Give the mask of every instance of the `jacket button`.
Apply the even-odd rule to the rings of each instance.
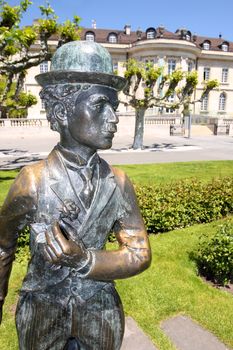
[[[71,291],[73,294],[77,294],[78,290],[78,288],[76,287],[71,287]]]
[[[74,276],[76,275],[76,270],[74,269],[71,270],[71,275]]]

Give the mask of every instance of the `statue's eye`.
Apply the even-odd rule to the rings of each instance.
[[[97,111],[101,111],[103,109],[105,102],[106,101],[101,101],[97,102],[93,104],[92,105],[92,109]]]

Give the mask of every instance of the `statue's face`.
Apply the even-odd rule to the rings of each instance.
[[[115,113],[118,103],[117,92],[113,89],[103,86],[93,86],[91,89],[84,93],[77,99],[74,115],[68,117],[68,126],[69,132],[73,140],[94,150],[99,149],[109,149],[112,145],[112,140],[117,129],[116,125],[119,120]]]

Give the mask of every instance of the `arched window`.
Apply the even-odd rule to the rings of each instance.
[[[222,51],[227,52],[229,49],[229,44],[227,42],[223,42],[221,45],[221,47]]]
[[[204,41],[202,45],[204,50],[210,50],[210,41]]]
[[[223,91],[220,95],[219,100],[219,111],[225,111],[226,103],[226,95]]]
[[[117,35],[114,33],[110,33],[108,37],[108,41],[111,43],[117,43]]]
[[[87,32],[85,36],[86,41],[95,41],[95,34],[92,32]]]
[[[148,28],[146,32],[146,35],[147,39],[154,39],[155,37],[156,32],[154,28]]]

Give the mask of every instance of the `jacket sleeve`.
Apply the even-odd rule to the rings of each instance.
[[[2,208],[0,212],[0,302],[3,303],[8,289],[8,282],[10,275],[15,253],[18,235],[18,233],[31,219],[35,211],[36,195],[35,180],[33,174],[30,170],[30,167],[25,167],[20,172],[10,189]]]
[[[114,168],[115,178],[122,197],[121,200],[124,208],[123,213],[118,221],[114,224],[114,229],[119,245],[119,249],[112,251],[100,250],[92,252],[92,265],[90,270],[87,275],[90,278],[101,280],[109,280],[126,278],[137,274],[148,268],[151,262],[151,252],[148,237],[138,205],[134,189],[130,181],[124,173],[124,172]]]

